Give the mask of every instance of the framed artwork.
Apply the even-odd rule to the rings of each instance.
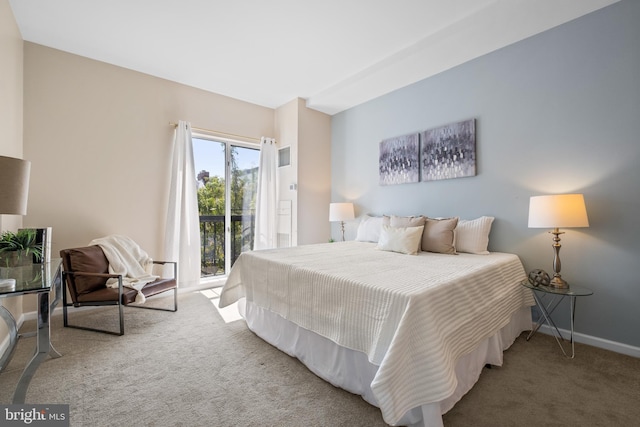
[[[421,181],[427,181],[476,176],[476,151],[475,128],[475,118],[465,121],[454,123],[421,132]]]
[[[419,176],[420,171],[419,160],[419,134],[416,133],[387,139],[380,142],[379,159],[379,171],[380,185],[389,185],[409,183],[415,183],[420,181]]]

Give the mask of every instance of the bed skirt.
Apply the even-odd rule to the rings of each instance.
[[[379,367],[369,362],[366,354],[343,347],[324,337],[286,320],[277,314],[249,302],[243,297],[238,303],[239,312],[244,318],[250,330],[267,342],[293,357],[297,358],[314,373],[333,385],[363,397],[370,404],[379,407],[370,386]],[[474,351],[460,358],[455,367],[457,387],[452,395],[439,402],[429,403],[409,410],[396,425],[416,427],[442,427],[442,415],[451,409],[473,386],[478,380],[482,370],[486,364],[501,366],[503,361],[503,351],[507,349],[523,331],[531,329],[531,307],[523,307],[513,314],[509,323],[492,336],[482,341]]]

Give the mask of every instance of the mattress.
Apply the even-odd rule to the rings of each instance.
[[[446,255],[422,252],[417,255],[407,255],[377,250],[375,244],[362,242],[342,242],[243,253],[233,266],[221,295],[220,307],[224,307],[243,298],[249,303],[345,348],[365,355],[368,362],[378,368],[370,385],[372,395],[386,422],[396,425],[412,409],[444,400],[453,395],[458,387],[456,364],[461,357],[472,352],[483,342],[508,325],[516,311],[535,304],[530,292],[519,284],[525,277],[523,266],[516,255],[503,253]]]

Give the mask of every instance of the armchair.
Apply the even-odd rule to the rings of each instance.
[[[123,275],[109,274],[109,263],[101,247],[97,245],[60,250],[63,266],[63,281],[66,285],[72,303],[68,302],[67,292],[63,290],[63,312],[64,326],[74,328],[119,335],[124,335],[124,318],[123,307],[134,303],[138,292],[134,289],[123,286]],[[115,332],[103,329],[69,324],[68,307],[97,306],[117,304],[119,316],[119,331]],[[130,305],[133,307],[175,312],[177,308],[177,262],[163,261],[153,261],[154,264],[173,264],[173,278],[159,278],[152,282],[146,284],[141,290],[144,296],[148,297],[172,290],[174,295],[172,308],[162,308],[139,305]],[[118,287],[109,287],[105,284],[110,277],[118,280]]]

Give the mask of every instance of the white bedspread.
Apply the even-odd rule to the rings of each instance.
[[[394,424],[409,410],[420,405],[443,400],[454,392],[456,386],[455,365],[459,357],[472,351],[480,342],[507,324],[512,314],[521,307],[534,305],[532,295],[519,284],[526,276],[519,258],[514,254],[494,253],[487,255],[446,255],[423,252],[413,256],[375,250],[375,244],[359,242],[341,242],[243,253],[233,266],[222,292],[220,306],[224,307],[243,297],[302,327],[325,337],[345,347],[365,353],[370,361],[380,367],[371,386],[386,422]]]

